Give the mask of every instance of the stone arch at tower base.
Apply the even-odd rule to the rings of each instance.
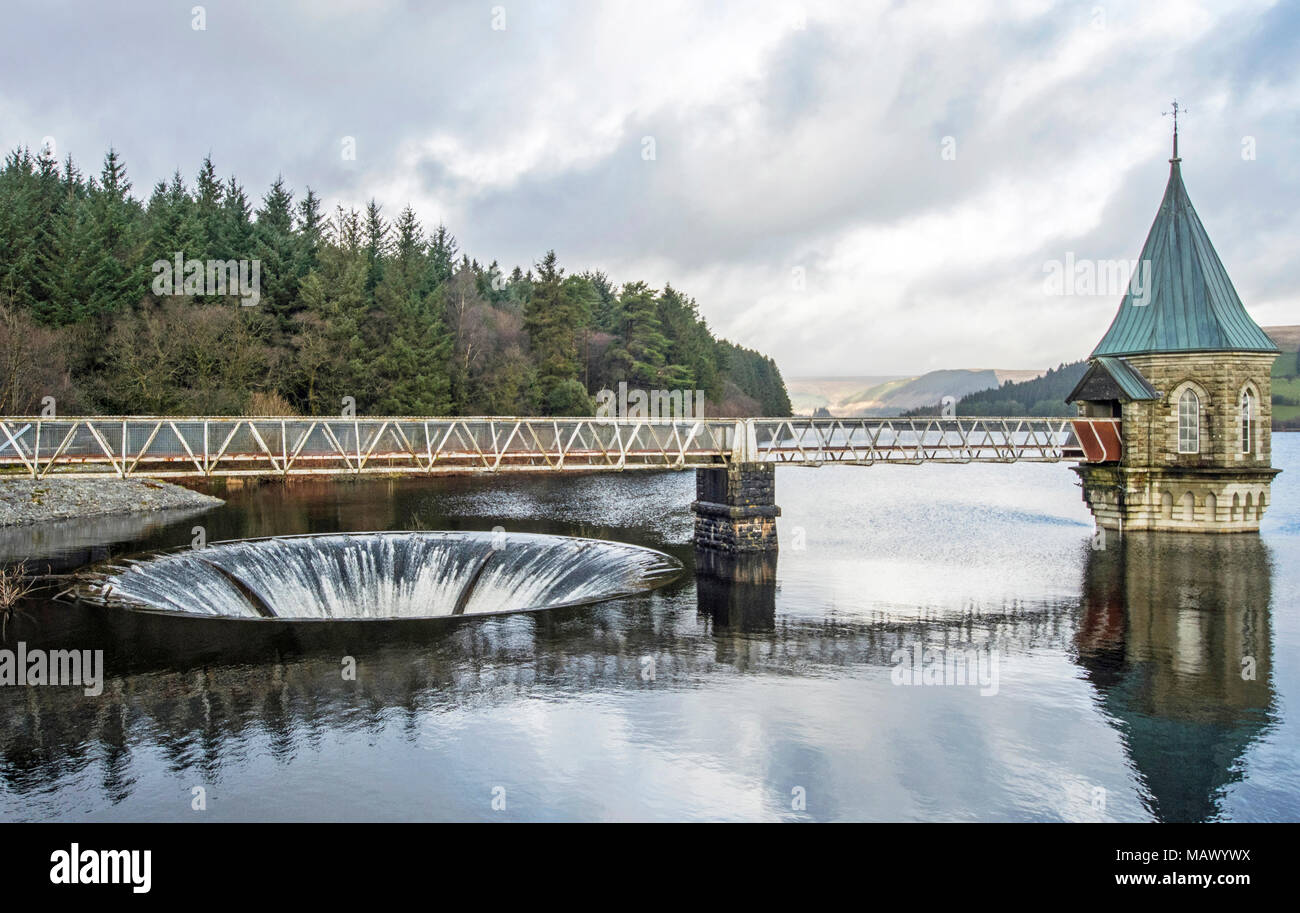
[[[1273,468],[1180,470],[1169,468],[1136,469],[1117,464],[1084,464],[1072,468],[1081,480],[1084,498],[1099,526],[1114,531],[1153,531],[1215,533],[1257,532],[1268,502],[1270,482],[1281,471]]]

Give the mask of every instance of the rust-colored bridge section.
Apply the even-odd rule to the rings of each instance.
[[[816,466],[828,464],[1111,461],[1123,453],[1118,419],[941,417],[925,418],[811,419],[807,418],[687,419],[488,417],[460,418],[140,417],[0,417],[0,474],[41,479],[57,476],[183,478],[262,476],[598,471],[705,468],[742,462]]]

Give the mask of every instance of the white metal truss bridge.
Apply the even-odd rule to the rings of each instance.
[[[114,478],[208,478],[212,477],[509,472],[608,471],[699,468],[739,462],[765,462],[796,465],[901,463],[1048,462],[1118,458],[1119,424],[1114,419],[945,417],[836,419],[788,418],[650,420],[629,418],[469,417],[465,418],[191,417],[0,417],[0,476],[42,479],[59,476]]]

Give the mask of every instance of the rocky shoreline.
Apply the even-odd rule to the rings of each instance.
[[[0,527],[25,525],[72,518],[84,518],[182,508],[198,508],[215,506],[224,503],[220,498],[190,490],[179,485],[147,479],[88,479],[55,478],[44,480],[20,479],[0,479]]]

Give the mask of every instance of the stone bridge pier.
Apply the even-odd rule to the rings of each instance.
[[[775,465],[770,463],[750,462],[734,462],[724,466],[696,469],[696,499],[691,505],[695,518],[694,540],[698,570],[722,578],[761,583],[774,579],[778,541],[776,519],[781,513],[775,502]]]

